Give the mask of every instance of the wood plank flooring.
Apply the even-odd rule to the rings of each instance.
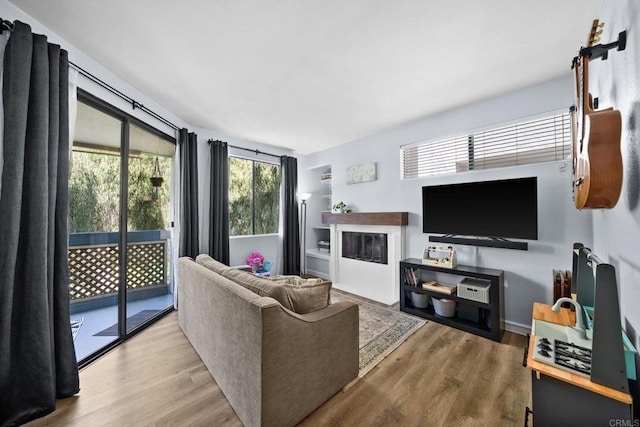
[[[525,337],[506,332],[501,344],[432,322],[428,322],[395,351],[347,390],[339,392],[301,422],[302,426],[330,425],[335,426],[523,426],[525,405],[530,405],[530,372],[522,366]],[[59,401],[55,412],[28,425],[37,426],[241,426],[240,421],[177,324],[177,313],[174,312],[85,368],[80,373],[81,391],[78,396]]]

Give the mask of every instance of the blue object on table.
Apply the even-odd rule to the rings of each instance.
[[[270,275],[270,271],[272,267],[272,262],[267,262],[269,261],[265,262],[264,262],[263,266],[264,267],[259,270],[258,270],[254,273],[259,276],[268,276]]]

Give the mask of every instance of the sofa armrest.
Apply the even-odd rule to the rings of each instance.
[[[358,376],[359,360],[359,322],[358,305],[346,301],[332,304],[325,308],[314,312],[300,315],[278,306],[270,306],[263,309],[262,384],[262,415],[263,425],[288,425],[295,424]]]
[[[345,301],[333,303],[323,309],[314,311],[314,312],[303,314],[298,314],[290,310],[285,309],[287,313],[292,317],[300,320],[301,321],[310,323],[319,322],[336,315],[357,305],[351,302]]]

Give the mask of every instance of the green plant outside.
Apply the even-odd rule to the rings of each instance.
[[[244,236],[248,235],[277,233],[279,225],[280,168],[278,165],[234,157],[229,157],[229,219],[231,236]],[[253,184],[255,179],[255,190]]]
[[[72,155],[72,164],[69,188],[69,204],[70,232],[113,232],[119,230],[120,195],[120,157],[116,155],[80,152],[74,151]],[[169,229],[169,217],[171,162],[170,158],[159,157],[158,162],[164,182],[157,190],[151,184],[150,178],[155,175],[155,155],[144,154],[139,157],[130,157],[129,162],[129,182],[128,231]]]

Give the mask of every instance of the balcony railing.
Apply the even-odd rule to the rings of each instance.
[[[119,232],[98,232],[96,233],[72,233],[69,237],[69,253],[70,297],[72,301],[91,298],[97,298],[117,294],[119,285],[119,261],[118,248]],[[127,291],[132,291],[150,288],[167,287],[170,282],[168,273],[169,247],[169,232],[165,230],[129,231],[127,252],[128,262],[126,278]]]

